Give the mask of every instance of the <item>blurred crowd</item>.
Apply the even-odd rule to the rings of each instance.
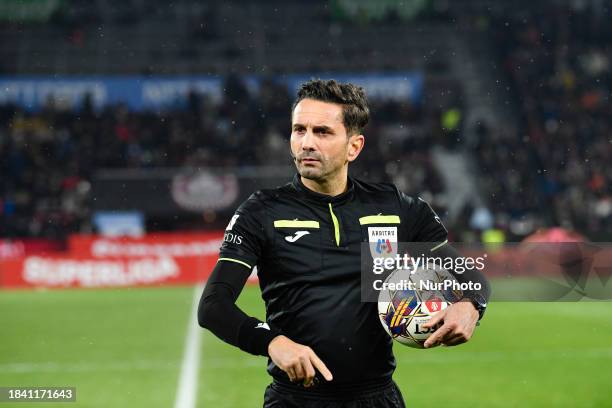
[[[490,196],[488,201],[493,211],[506,215],[507,219],[520,219],[517,229],[539,226],[557,225],[585,233],[592,239],[606,239],[612,226],[612,106],[609,99],[612,89],[610,65],[612,54],[612,27],[609,23],[610,9],[591,8],[583,1],[583,7],[541,7],[539,11],[521,12],[496,18],[491,21],[502,63],[512,82],[520,111],[519,134],[512,134],[482,125],[479,130],[477,152],[486,190]]]
[[[87,97],[79,110],[62,110],[51,99],[42,111],[34,113],[9,105],[0,107],[0,231],[0,237],[40,237],[60,239],[73,232],[87,232],[91,230],[92,179],[98,169],[119,168],[200,167],[233,169],[244,166],[291,166],[288,141],[290,133],[290,110],[293,96],[289,94],[286,87],[271,80],[264,80],[257,94],[251,94],[239,78],[231,76],[225,80],[223,100],[215,102],[203,95],[192,92],[184,106],[161,112],[133,112],[118,104],[96,111]],[[435,112],[422,112],[420,107],[391,101],[372,101],[373,117],[367,133],[368,147],[352,171],[355,176],[375,180],[393,180],[409,193],[424,193],[430,196],[441,191],[442,187],[428,156],[430,128],[436,124]]]
[[[480,208],[470,208],[449,226],[460,239],[464,230],[474,229],[474,215],[492,219],[492,225],[512,240],[545,226],[561,226],[581,232],[591,239],[607,239],[612,228],[612,105],[609,100],[611,89],[612,28],[607,7],[591,9],[588,2],[576,2],[571,6],[538,7],[488,17],[487,34],[496,41],[497,57],[511,81],[519,116],[518,132],[498,128],[495,123],[480,123],[470,148],[475,155],[482,203]],[[36,114],[11,105],[0,106],[0,237],[37,237],[60,238],[71,232],[90,230],[92,179],[99,168],[150,168],[190,166],[232,168],[263,165],[291,165],[288,146],[290,108],[293,97],[284,85],[271,78],[263,81],[254,95],[238,77],[230,76],[225,79],[223,98],[219,102],[193,92],[183,107],[160,112],[134,112],[119,104],[96,111],[87,98],[79,110],[64,111],[49,100],[46,108]],[[443,106],[426,100],[420,105],[388,100],[371,100],[372,119],[367,131],[366,148],[351,170],[353,175],[366,179],[394,181],[406,193],[422,195],[444,216],[444,200],[438,200],[445,188],[430,155],[433,145],[456,151],[465,148],[461,133],[461,97]]]

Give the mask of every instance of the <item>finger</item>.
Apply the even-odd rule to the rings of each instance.
[[[462,334],[457,328],[453,328],[453,326],[450,326],[452,330],[445,332],[443,336],[439,339],[439,343],[441,344],[445,344],[453,338],[456,337],[461,336]]]
[[[296,376],[294,368],[291,366],[287,368],[286,372],[291,382],[295,382],[296,378]]]
[[[433,315],[432,316],[429,321],[422,325],[423,328],[430,328],[436,326],[439,322],[443,320],[446,313],[446,309],[443,310]]]
[[[325,379],[325,380],[329,381],[333,380],[333,376],[332,374],[326,366],[314,352],[311,352],[310,360],[315,368],[322,374]]]
[[[297,363],[293,366],[294,368],[296,378],[294,379],[298,382],[301,381],[305,378],[305,374],[303,366],[304,359],[300,358]]]
[[[425,342],[423,347],[428,348],[437,345],[441,342],[441,339],[445,337],[452,329],[452,327],[446,324],[445,324],[438,328]]]
[[[304,380],[303,385],[306,387],[310,387],[312,384],[316,373],[314,368],[310,360],[311,359],[307,359],[304,364],[305,377]]]
[[[471,338],[473,331],[464,328],[464,329],[457,328],[450,334],[445,337],[442,341],[450,345],[454,345],[461,344],[467,342]]]
[[[467,340],[463,335],[459,334],[452,336],[449,338],[442,341],[443,344],[447,346],[455,346],[467,342]]]

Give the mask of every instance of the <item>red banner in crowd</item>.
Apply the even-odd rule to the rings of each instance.
[[[128,237],[111,238],[94,235],[72,235],[68,241],[69,252],[76,255],[97,258],[112,258],[123,257],[130,258],[167,256],[176,257],[206,257],[215,256],[215,261],[223,238],[223,231],[218,232],[196,233],[189,234],[165,233],[148,234],[140,238]]]
[[[56,252],[64,249],[62,243],[54,240],[31,238],[25,238],[23,239],[12,240],[6,239],[0,239],[0,259],[14,259],[30,255],[37,255]]]
[[[92,235],[74,235],[69,239],[68,250],[51,254],[13,257],[0,260],[0,287],[117,287],[151,285],[187,284],[205,280],[215,266],[223,236],[223,231],[197,234],[152,234],[139,238],[109,238]]]

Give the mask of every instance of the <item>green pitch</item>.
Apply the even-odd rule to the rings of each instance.
[[[77,386],[77,403],[0,404],[0,407],[173,407],[184,348],[193,297],[193,288],[169,288],[105,290],[0,291],[0,386]],[[395,345],[398,367],[395,377],[409,406],[416,407],[436,406],[527,407],[555,406],[574,407],[612,407],[610,384],[612,376],[612,304],[588,302],[572,303],[498,303],[490,305],[485,319],[470,343],[458,347],[417,350]],[[203,332],[198,384],[198,407],[260,407],[269,379],[265,372],[266,359],[248,355],[223,343],[207,332]],[[263,305],[257,287],[248,286],[239,299],[240,306],[256,316],[263,317]]]

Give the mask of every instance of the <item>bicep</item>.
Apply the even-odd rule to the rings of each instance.
[[[400,197],[402,209],[402,218],[407,221],[407,226],[408,230],[407,234],[410,238],[410,242],[442,242],[446,240],[448,236],[448,232],[442,223],[440,218],[431,207],[429,204],[420,198],[412,198],[400,192]]]
[[[207,283],[203,295],[203,299],[211,295],[222,295],[232,302],[235,302],[245,285],[251,273],[250,269],[239,263],[221,260],[217,262]]]

